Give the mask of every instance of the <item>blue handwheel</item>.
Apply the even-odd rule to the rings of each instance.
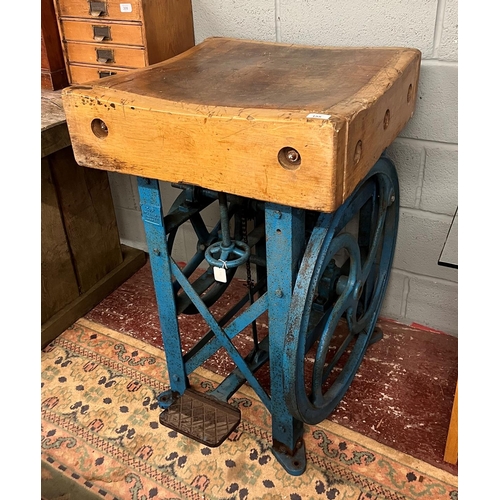
[[[374,166],[349,197],[336,212],[320,214],[310,236],[300,267],[292,296],[284,348],[284,393],[289,411],[296,419],[309,424],[319,423],[331,414],[348,389],[358,369],[372,336],[388,282],[394,254],[399,214],[399,187],[395,165],[384,155]]]
[[[201,209],[208,205],[200,203],[200,210],[195,210],[193,202],[188,202],[186,192],[182,191],[172,205],[166,219],[170,217],[175,221],[176,217],[180,217],[183,223],[190,223],[198,240],[195,253],[182,270],[183,274],[189,278],[203,261],[205,257],[206,249],[217,242],[221,224],[220,220],[216,223],[213,229],[209,231],[200,213]],[[226,284],[215,281],[212,269],[208,268],[200,276],[192,281],[193,287],[200,296],[207,307],[212,306],[223,294],[231,282],[237,270],[236,268],[228,268]],[[175,279],[173,285],[175,296],[177,312],[191,315],[199,312],[189,297],[180,287]],[[234,224],[236,235],[241,233],[241,219],[237,214],[238,206],[236,205],[230,209],[229,219],[234,218]],[[167,246],[171,255],[179,225],[172,228],[167,235]]]

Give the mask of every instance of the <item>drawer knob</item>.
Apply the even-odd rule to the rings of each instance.
[[[94,17],[104,16],[106,13],[106,2],[99,2],[91,1],[89,2],[90,8],[90,15]]]
[[[110,26],[92,26],[93,32],[93,39],[96,41],[100,42],[104,41],[111,40]]]
[[[100,49],[96,49],[97,61],[100,63],[109,63],[114,62],[113,52],[112,50]]]

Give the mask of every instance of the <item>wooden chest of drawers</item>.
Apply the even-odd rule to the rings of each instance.
[[[70,84],[79,84],[150,65],[168,59],[194,46],[194,36],[191,0],[108,0],[100,1],[78,0],[54,0],[56,12],[67,72]]]

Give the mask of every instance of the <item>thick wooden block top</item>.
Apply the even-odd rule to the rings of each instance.
[[[417,49],[403,48],[315,47],[225,38],[210,38],[176,57],[154,65],[63,90],[63,102],[76,160],[80,165],[174,182],[182,182],[261,200],[327,212],[335,210],[342,203],[412,116],[415,106],[421,55]]]

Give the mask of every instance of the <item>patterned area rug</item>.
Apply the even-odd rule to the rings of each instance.
[[[271,453],[271,416],[249,387],[243,386],[230,401],[241,409],[242,419],[236,431],[219,448],[208,448],[159,424],[160,410],[155,402],[157,394],[169,388],[163,351],[133,338],[82,319],[43,350],[41,367],[42,463],[42,497],[48,499],[162,500],[167,499],[260,500],[273,499],[432,500],[458,500],[457,477],[326,420],[317,426],[306,426],[305,439],[308,469],[299,477],[288,476]],[[216,375],[199,367],[190,379],[193,387],[202,391],[210,389],[222,379]]]

